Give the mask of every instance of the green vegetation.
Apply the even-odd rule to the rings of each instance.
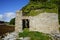
[[[4,22],[7,24],[9,24],[9,22]]]
[[[50,0],[51,2],[56,4],[58,8],[58,13],[59,25],[60,23],[60,0]]]
[[[32,40],[52,40],[52,37],[51,39],[50,35],[40,32],[34,31],[29,31],[28,29],[24,29],[23,33],[19,33],[19,37],[30,37],[31,39]]]
[[[40,13],[41,13],[41,9],[45,9],[43,10],[42,11],[42,12],[46,12],[53,13],[57,13],[58,11],[57,12],[58,9],[56,4],[50,1],[44,0],[30,0],[29,4],[24,7],[23,7],[22,11],[24,12],[22,13],[26,13],[23,15],[28,16],[34,16],[39,14]],[[39,10],[40,9],[39,13],[36,13],[39,11],[35,12],[34,10]]]
[[[58,9],[54,8],[56,9],[45,9],[46,12],[51,13],[58,13]]]
[[[42,12],[54,13],[58,13],[59,25],[60,23],[60,0],[29,0],[31,1],[27,4],[29,5],[26,5],[26,6],[22,8],[22,10],[24,14],[24,16],[35,16],[41,13],[41,10],[40,13],[38,13],[32,10],[44,9]]]
[[[40,11],[39,9],[39,11],[31,10],[30,13],[24,14],[27,16],[34,16],[38,14],[43,12],[43,10]]]
[[[15,25],[15,18],[11,19],[9,24],[11,25]]]
[[[25,16],[35,16],[39,14],[44,12],[53,13],[57,13],[58,11],[57,10],[59,9],[41,9],[39,10],[32,10],[28,13],[25,14]],[[53,10],[54,10],[54,11],[53,12]]]

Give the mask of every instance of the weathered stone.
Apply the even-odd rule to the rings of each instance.
[[[37,31],[45,33],[49,33],[54,32],[54,31],[58,33],[59,31],[58,16],[58,14],[56,13],[49,13],[43,12],[45,13],[40,13],[39,15],[35,16],[22,16],[22,11],[20,11],[16,13],[16,18],[15,25],[16,23],[15,27],[16,26],[15,30],[17,31],[15,32],[19,32],[23,31],[22,26],[22,19],[29,19],[29,27],[30,25],[29,30],[32,31]]]

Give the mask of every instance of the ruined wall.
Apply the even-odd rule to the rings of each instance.
[[[33,31],[37,31],[47,33],[55,32],[59,32],[59,28],[58,19],[58,14],[54,13],[42,13],[38,15],[33,17],[30,17],[30,30]]]
[[[29,25],[30,23],[29,27],[30,26],[29,30],[32,31],[37,31],[47,33],[56,32],[60,31],[57,29],[59,29],[58,18],[58,14],[54,13],[49,13],[43,12],[45,13],[40,13],[39,15],[35,16],[22,16],[22,11],[18,12],[17,11],[16,18],[16,26],[15,24],[16,28],[15,27],[16,33],[18,31],[19,32],[20,31],[21,33],[22,29],[22,19],[29,19]]]
[[[15,31],[17,32],[21,32],[22,30],[22,19],[21,21],[22,15],[22,11],[17,11],[16,14],[15,25]]]

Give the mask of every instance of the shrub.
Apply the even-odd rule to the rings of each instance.
[[[26,29],[22,32],[24,33],[19,33],[19,37],[30,37],[31,39],[32,40],[52,40],[52,38],[50,37],[51,36],[44,33],[35,31],[30,31],[27,29]]]
[[[15,18],[11,19],[9,24],[11,25],[15,25]]]
[[[42,0],[38,0],[38,2],[36,2],[37,0],[30,0],[30,2],[28,3],[29,4],[22,8],[23,13],[25,13],[25,16],[35,16],[38,15],[38,14],[41,13],[40,11],[39,13],[35,12],[33,10],[36,10],[36,9],[45,9],[45,10],[43,10],[43,13],[45,11],[50,13],[55,13],[58,12],[57,9],[58,8],[56,4],[50,2],[39,2],[39,1],[42,1]],[[52,9],[50,10],[50,9]],[[46,0],[45,1],[46,1]],[[32,1],[32,2],[31,2]],[[32,10],[32,11],[31,10]]]

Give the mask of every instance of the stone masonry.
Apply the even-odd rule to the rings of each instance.
[[[16,25],[15,30],[17,32],[22,32],[23,31],[22,26],[22,19],[29,19],[29,30],[32,31],[37,31],[45,33],[57,32],[58,34],[59,30],[58,18],[58,14],[56,13],[48,13],[46,12],[38,14],[40,15],[32,16],[22,16],[22,11],[17,11],[16,16],[15,24],[16,22],[15,27]]]

